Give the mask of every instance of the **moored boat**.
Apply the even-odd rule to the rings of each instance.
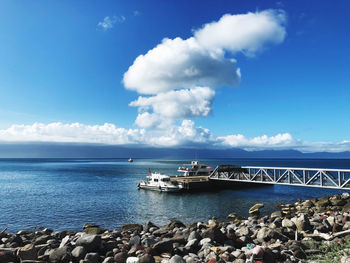
[[[128,162],[133,162],[133,160],[134,159],[130,158],[129,157]]]
[[[183,164],[183,166],[179,167],[177,171],[181,173],[183,173],[178,176],[208,176],[214,171],[214,167],[205,165],[206,164],[202,164],[198,161],[192,161],[191,164]]]
[[[146,181],[142,181],[138,184],[138,188],[140,189],[144,189],[157,191],[164,192],[177,192],[183,190],[183,185],[175,181],[171,181],[171,177],[167,175],[163,174],[157,172],[153,173],[149,170],[149,174]]]

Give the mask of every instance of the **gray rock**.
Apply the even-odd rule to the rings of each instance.
[[[18,250],[17,254],[21,261],[26,260],[36,260],[37,258],[37,250],[34,244],[28,244]]]
[[[201,246],[205,245],[206,244],[210,244],[212,240],[210,239],[212,238],[202,238],[204,239],[200,240],[200,242],[199,242]]]
[[[248,227],[244,226],[242,228],[241,226],[238,230],[239,237],[240,236],[246,236],[250,234],[250,231]]]
[[[62,240],[59,246],[60,247],[66,246],[68,243],[70,238],[69,235],[66,235]]]
[[[210,238],[210,239],[220,243],[224,243],[225,239],[226,241],[226,237],[221,231],[221,230],[216,227],[212,227],[207,229],[202,232],[202,237],[205,238]]]
[[[113,263],[114,261],[113,257],[106,257],[103,261],[102,263]]]
[[[114,260],[117,263],[125,263],[125,262],[127,258],[127,254],[124,252],[120,252],[116,254],[115,253]]]
[[[130,231],[131,232],[137,231],[141,232],[143,230],[143,226],[139,224],[125,224],[127,225],[123,225],[121,231],[122,229],[122,232]]]
[[[132,237],[129,242],[130,247],[131,246],[136,245],[140,245],[141,241],[141,238],[137,235],[133,237]]]
[[[139,263],[139,258],[137,257],[128,257],[126,261],[126,263]]]
[[[71,253],[73,258],[77,260],[83,259],[85,256],[87,252],[85,248],[82,246],[76,246],[72,251]]]
[[[200,236],[197,231],[192,231],[188,237],[187,241],[188,239],[188,241],[191,240],[196,239],[200,239]]]
[[[287,218],[284,218],[282,221],[282,227],[295,228],[295,225],[293,221]]]
[[[311,229],[310,221],[309,220],[307,216],[303,214],[302,214],[295,220],[295,224],[298,231],[306,231]]]
[[[258,232],[257,234],[257,238],[259,242],[269,241],[268,240],[270,239],[271,229],[270,229],[266,227],[262,227]]]
[[[101,237],[98,235],[87,234],[83,234],[81,237],[80,236],[76,242],[77,247],[78,246],[83,246],[87,251],[88,252],[94,252],[98,251],[101,245]]]
[[[58,248],[54,249],[49,252],[49,258],[51,262],[69,262],[69,261],[71,257],[69,252],[68,247],[64,246],[66,247]]]
[[[139,258],[139,263],[155,263],[155,261],[153,257],[149,254],[146,254],[140,257]]]
[[[178,255],[174,255],[169,261],[169,263],[186,263],[184,259],[180,256]]]
[[[100,257],[98,253],[87,253],[84,259],[86,261],[89,263],[99,263]]]
[[[142,246],[147,247],[149,247],[158,242],[154,239],[152,238],[146,238],[141,241]]]

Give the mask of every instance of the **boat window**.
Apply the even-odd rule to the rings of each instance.
[[[158,179],[154,179],[154,182],[158,182]]]
[[[171,180],[168,178],[164,178],[163,177],[162,181],[166,182]]]

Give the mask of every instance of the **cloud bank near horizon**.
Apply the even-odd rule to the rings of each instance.
[[[141,128],[159,128],[166,127],[171,123],[189,118],[206,117],[211,113],[213,101],[215,97],[215,89],[225,86],[233,87],[239,84],[241,77],[241,73],[233,56],[238,53],[242,53],[247,56],[253,56],[271,45],[281,44],[284,40],[286,35],[285,25],[286,17],[284,12],[280,10],[267,10],[259,12],[235,15],[225,14],[219,20],[204,25],[200,28],[193,31],[193,36],[187,39],[177,37],[173,39],[166,38],[158,45],[143,55],[139,55],[124,75],[123,82],[126,89],[134,91],[142,95],[128,105],[138,107],[139,113],[134,123]]]
[[[290,133],[280,133],[273,136],[264,135],[251,138],[248,138],[240,134],[232,134],[225,136],[216,136],[209,131],[211,130],[201,127],[197,127],[193,121],[189,120],[183,120],[180,126],[172,126],[165,130],[127,129],[118,127],[113,124],[107,123],[100,125],[87,125],[79,123],[70,123],[66,124],[58,122],[49,124],[37,123],[30,125],[13,125],[6,129],[0,129],[0,142],[5,143],[25,143],[32,142],[65,143],[100,144],[111,145],[141,145],[157,147],[204,147],[216,149],[241,148],[248,151],[273,149],[276,150],[291,149],[298,150],[302,152],[335,152],[350,151],[350,141],[334,142],[309,142],[294,138]]]

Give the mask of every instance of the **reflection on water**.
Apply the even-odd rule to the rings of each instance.
[[[144,223],[149,220],[156,224],[164,225],[171,219],[179,219],[187,223],[198,221],[205,221],[214,216],[225,218],[229,213],[235,212],[246,217],[249,208],[257,202],[262,202],[266,205],[262,211],[266,214],[276,210],[276,202],[294,202],[298,198],[306,199],[341,192],[323,189],[282,186],[269,186],[257,188],[170,194],[141,190],[137,190],[137,183],[147,175],[148,168],[161,171],[170,175],[175,175],[178,166],[191,160],[154,160],[150,159],[136,160],[132,163],[128,163],[126,159],[30,159],[1,159],[0,164],[0,229],[7,227],[12,232],[22,229],[29,229],[36,226],[43,226],[59,230],[67,229],[80,230],[85,222],[95,223],[110,229],[121,226],[126,223]],[[350,168],[350,160],[278,160],[250,159],[246,160],[234,159],[202,160],[207,164],[213,166],[220,164],[277,166],[343,168]]]

